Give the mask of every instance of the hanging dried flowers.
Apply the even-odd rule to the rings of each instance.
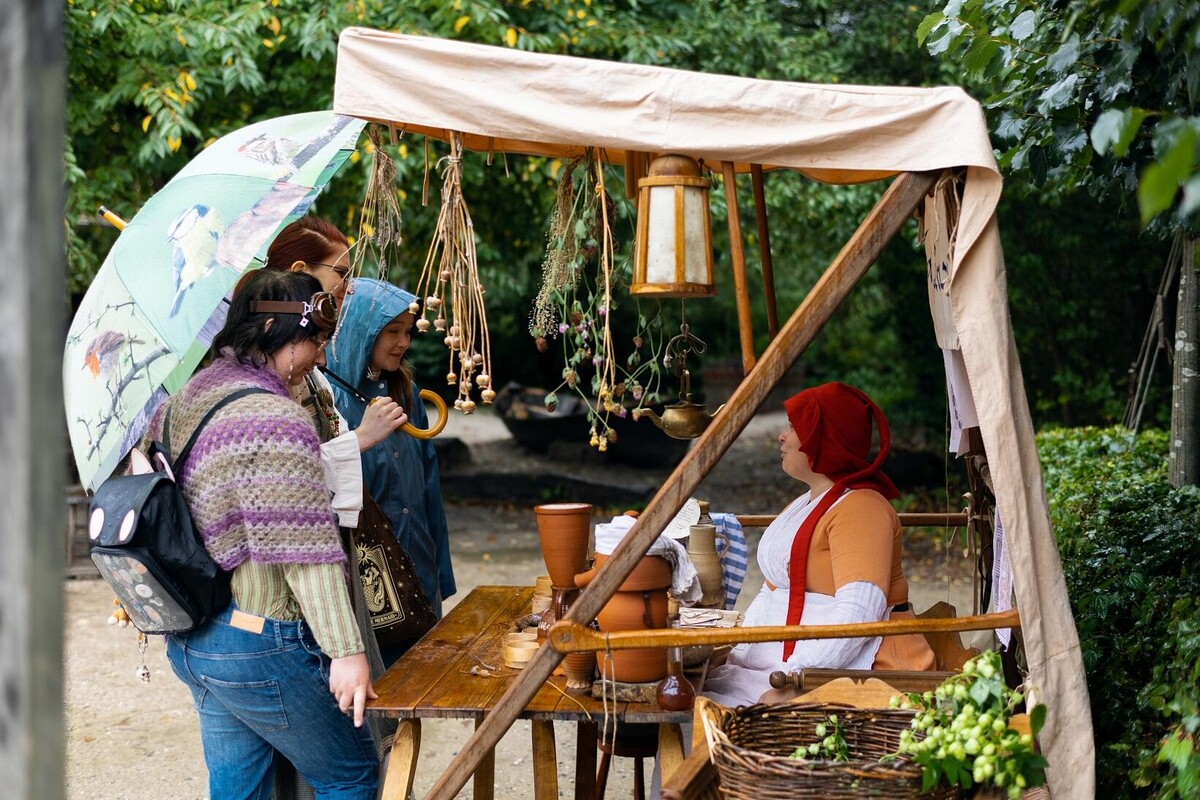
[[[373,250],[376,256],[379,280],[387,281],[391,264],[399,261],[399,248],[403,241],[401,230],[402,220],[398,197],[397,170],[393,159],[382,144],[380,126],[372,123],[367,130],[369,142],[367,148],[373,156],[370,178],[360,214],[359,231],[356,247],[352,248],[352,270],[354,275],[361,275],[368,250]]]
[[[439,161],[438,166],[443,172],[442,202],[433,237],[417,286],[417,296],[424,298],[423,309],[415,302],[410,310],[419,315],[416,325],[419,333],[433,331],[442,338],[449,351],[449,364],[446,380],[448,385],[457,386],[458,394],[453,406],[464,413],[470,413],[476,408],[470,391],[478,386],[482,402],[491,404],[496,394],[492,386],[490,340],[483,297],[485,289],[480,280],[472,219],[461,191],[462,169],[462,143],[460,134],[451,133],[450,154]]]
[[[657,303],[650,318],[638,312],[634,334],[628,341],[629,353],[622,361],[615,343],[613,329],[618,308],[615,298],[630,274],[628,253],[622,254],[619,265],[614,230],[618,213],[611,195],[605,190],[603,165],[591,149],[568,164],[561,178],[547,238],[547,253],[543,265],[543,280],[530,317],[530,331],[540,352],[548,351],[551,339],[560,338],[565,362],[560,385],[545,397],[550,411],[557,406],[557,391],[570,390],[579,395],[588,409],[591,445],[604,453],[617,436],[610,423],[612,415],[623,419],[630,411],[658,401],[659,371],[657,354],[662,348],[664,336]],[[642,357],[643,348],[649,348],[650,357]]]

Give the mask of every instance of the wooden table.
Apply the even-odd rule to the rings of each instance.
[[[521,672],[503,666],[501,637],[513,629],[514,620],[530,612],[533,587],[481,586],[473,590],[373,685],[380,697],[368,705],[366,713],[401,720],[389,761],[381,800],[407,800],[411,791],[420,745],[421,718],[474,718],[476,727]],[[574,796],[581,800],[594,800],[598,725],[605,716],[602,702],[584,694],[566,693],[565,678],[555,676],[545,683],[518,716],[531,720],[535,800],[555,800],[558,796],[554,720],[577,722],[577,751]],[[679,723],[691,722],[691,712],[665,712],[655,704],[624,702],[608,705],[617,721],[659,724],[660,764],[664,782],[684,760]],[[494,793],[494,751],[481,761],[474,775],[475,800],[492,800]]]

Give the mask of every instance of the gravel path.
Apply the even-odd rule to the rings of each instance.
[[[187,690],[171,673],[162,639],[152,639],[145,656],[153,679],[144,685],[134,675],[141,662],[133,632],[106,626],[112,595],[100,580],[69,580],[64,583],[66,599],[65,685],[69,800],[199,800],[205,796],[206,778],[196,719]],[[447,608],[480,584],[529,584],[544,571],[532,513],[528,505],[455,501],[447,507],[459,594],[447,601]],[[710,501],[714,510],[774,514],[795,496],[797,484],[779,471],[776,436],[786,420],[780,411],[756,416],[695,494]],[[532,456],[517,449],[498,420],[485,412],[468,417],[453,415],[444,435],[458,437],[470,447],[472,469],[487,472],[552,473],[653,489],[667,479],[668,471],[647,471]],[[944,548],[934,536],[911,536],[906,543],[906,563],[914,605],[919,609],[946,598],[960,609],[970,609],[970,563],[957,548]],[[422,797],[472,732],[469,721],[431,720],[423,722],[421,757],[414,789]],[[519,721],[501,742],[496,755],[496,797],[522,798],[532,796],[529,723]],[[560,795],[573,796],[574,735],[569,724],[558,723],[557,728]],[[632,761],[616,758],[609,779],[610,795],[623,796],[632,789]],[[739,607],[748,603],[762,579],[753,565]],[[752,547],[760,532],[749,531]],[[470,781],[461,796],[471,797]]]

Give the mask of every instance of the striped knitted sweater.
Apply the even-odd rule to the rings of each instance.
[[[238,399],[220,410],[205,427],[179,477],[195,522],[213,559],[228,571],[248,560],[264,564],[304,563],[309,564],[345,562],[320,463],[318,437],[308,413],[292,400],[283,381],[270,366],[257,367],[240,363],[226,350],[212,364],[197,374],[153,417],[148,434],[161,441],[164,412],[170,410],[169,448],[180,451],[206,412],[222,399],[238,389],[253,387],[270,391]]]

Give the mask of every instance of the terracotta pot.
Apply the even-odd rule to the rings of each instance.
[[[706,524],[691,525],[687,551],[698,574],[703,595],[697,605],[709,608],[724,608],[725,596],[723,585],[724,573],[720,560],[721,556],[728,548],[728,540],[722,539],[721,549],[717,545],[717,534],[715,526]]]
[[[572,691],[583,691],[590,690],[595,673],[596,663],[595,656],[591,651],[567,654],[562,661],[561,667],[567,679],[566,688]]]
[[[615,631],[665,628],[667,617],[667,594],[665,588],[644,591],[618,591],[609,601],[601,611],[597,619],[601,631]],[[602,651],[595,655],[603,673],[610,680],[633,683],[658,681],[667,674],[667,652],[663,649],[649,648],[629,650],[615,650],[611,652],[611,664],[606,667],[606,654]]]
[[[657,589],[664,589],[670,586],[672,574],[670,564],[664,558],[657,556],[645,556],[636,566],[620,587],[619,591],[639,591]],[[582,588],[595,578],[596,571],[611,557],[597,552],[592,569],[574,576],[574,584]]]
[[[582,570],[586,559],[589,539],[592,505],[584,503],[557,503],[536,506],[535,511],[542,552],[553,586],[558,587],[570,587],[574,585],[573,577]]]

